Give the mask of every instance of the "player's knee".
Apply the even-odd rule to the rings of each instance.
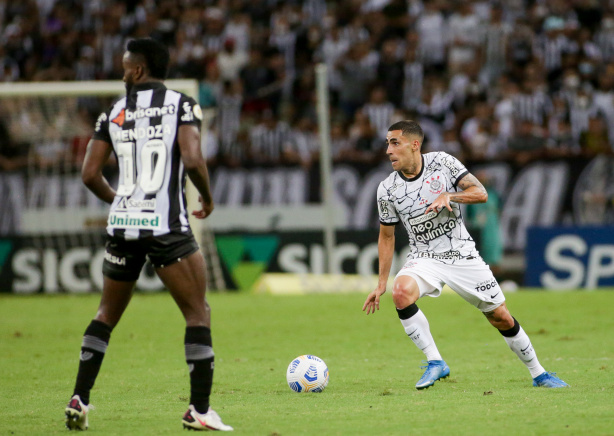
[[[510,329],[514,327],[515,323],[514,319],[509,312],[505,307],[498,307],[495,311],[491,312],[485,314],[490,323],[495,327],[500,330],[506,330]]]
[[[511,315],[507,312],[508,313],[500,318],[498,323],[497,328],[501,330],[507,330],[513,328],[515,324],[514,319]]]
[[[395,282],[393,289],[392,296],[394,304],[398,308],[404,308],[416,302],[418,298],[418,293],[410,283],[404,282]]]

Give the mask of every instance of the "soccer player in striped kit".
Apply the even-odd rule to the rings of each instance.
[[[200,194],[200,209],[191,213],[198,219],[205,219],[214,209],[206,165],[200,149],[200,128],[202,112],[195,100],[183,94],[166,88],[163,82],[168,72],[169,53],[166,47],[152,38],[130,40],[123,58],[124,78],[127,94],[99,116],[92,139],[89,143],[82,170],[83,181],[96,196],[111,205],[107,229],[108,238],[103,266],[104,281],[101,300],[97,313],[85,331],[82,343],[79,368],[73,395],[65,410],[68,429],[86,430],[88,426],[89,397],[103,360],[113,328],[117,325],[131,298],[134,286],[147,257],[180,309],[186,321],[185,340],[185,354],[190,372],[191,397],[189,407],[182,420],[184,428],[199,430],[232,430],[209,405],[214,363],[210,326],[210,308],[205,299],[206,284],[204,259],[194,238],[188,222],[184,189],[186,172]],[[102,174],[102,169],[112,152],[118,157],[119,179],[117,189],[113,189]]]
[[[423,296],[439,297],[444,283],[483,313],[491,324],[501,333],[509,347],[527,367],[533,379],[533,385],[551,388],[566,387],[567,384],[541,366],[528,336],[506,307],[504,294],[489,267],[481,258],[463,222],[459,204],[485,203],[488,196],[484,187],[456,158],[444,152],[420,153],[424,135],[419,124],[413,121],[401,121],[392,125],[386,134],[387,154],[394,170],[378,187],[377,200],[380,222],[380,231],[378,244],[379,260],[379,280],[376,289],[369,294],[362,308],[368,314],[379,310],[380,296],[385,293],[394,251],[395,226],[400,223],[407,229],[411,250],[405,263],[394,279],[392,297],[403,328],[415,345],[425,354],[427,361],[424,374],[415,385],[418,390],[428,388],[438,380],[449,376],[451,370],[441,356],[431,334],[427,318],[415,303]]]

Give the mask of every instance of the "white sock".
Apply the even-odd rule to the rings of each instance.
[[[510,349],[516,353],[520,359],[528,368],[531,374],[532,378],[534,378],[546,371],[541,365],[538,360],[534,349],[528,336],[522,328],[521,326],[518,333],[512,337],[503,337],[510,348]]]
[[[419,349],[420,349],[425,353],[427,361],[436,360],[443,360],[436,346],[430,331],[428,320],[421,310],[418,309],[417,313],[407,319],[400,319],[406,333]]]

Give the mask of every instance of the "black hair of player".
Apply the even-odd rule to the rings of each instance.
[[[419,137],[421,144],[424,139],[424,135],[423,131],[421,127],[417,122],[410,120],[404,120],[395,123],[390,126],[388,130],[389,131],[401,130],[403,135],[407,137],[407,136],[414,135]]]
[[[165,80],[167,77],[170,57],[168,48],[162,43],[151,38],[142,38],[129,41],[127,45],[127,49],[130,53],[142,56],[145,61],[150,76],[155,79]]]

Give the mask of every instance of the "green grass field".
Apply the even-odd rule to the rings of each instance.
[[[614,291],[591,292],[521,292],[508,294],[508,307],[529,334],[543,366],[562,377],[571,389],[533,389],[528,371],[479,312],[453,294],[418,302],[428,317],[440,350],[451,369],[451,377],[422,392],[413,387],[422,372],[419,367],[423,356],[403,332],[388,294],[384,296],[380,312],[366,317],[361,310],[364,294],[286,297],[240,294],[212,294],[209,298],[213,311],[213,333],[216,367],[212,405],[227,423],[234,426],[236,435],[472,435],[491,434],[514,435],[614,435],[614,316]],[[188,372],[183,355],[183,319],[168,294],[136,295],[114,334],[91,399],[96,408],[90,415],[90,433],[110,435],[181,434],[180,418],[189,404]],[[59,296],[0,297],[0,434],[46,435],[64,433],[63,410],[73,390],[82,333],[97,308],[99,295]],[[327,361],[331,382],[322,394],[296,394],[287,387],[284,374],[291,359],[300,354],[314,354]]]

